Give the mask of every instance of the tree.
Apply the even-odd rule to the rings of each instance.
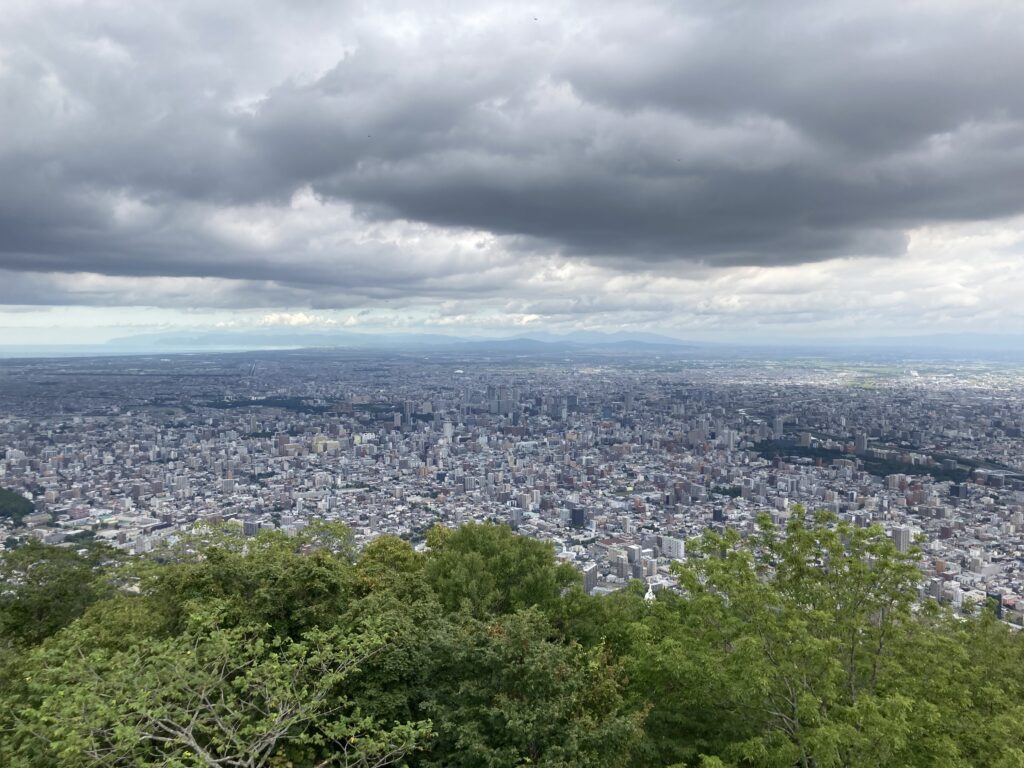
[[[430,552],[424,573],[446,611],[464,610],[476,618],[510,613],[533,605],[548,610],[555,608],[563,590],[581,579],[579,575],[569,564],[556,564],[552,544],[515,535],[508,527],[490,524],[467,524],[453,531],[436,527],[427,535]]]
[[[356,565],[356,570],[363,587],[366,591],[397,589],[415,589],[423,586],[424,556],[416,552],[409,543],[396,536],[384,535],[371,540],[359,555]]]
[[[25,516],[33,513],[34,509],[32,502],[19,494],[5,489],[0,488],[0,518],[9,518],[14,526],[20,526]]]
[[[437,638],[424,709],[432,719],[438,736],[422,764],[432,766],[498,767],[524,765],[594,768],[620,766],[629,763],[629,754],[640,735],[644,711],[630,706],[624,697],[621,670],[600,647],[587,650],[575,643],[558,642],[547,619],[535,608],[485,621],[469,619]]]
[[[280,636],[297,637],[309,628],[330,626],[343,613],[354,596],[353,551],[350,532],[341,526],[313,526],[296,536],[288,536],[278,531],[262,531],[255,537],[244,537],[238,528],[216,527],[186,538],[148,562],[138,563],[136,573],[142,584],[142,594],[152,598],[156,607],[166,618],[168,632],[180,631],[187,619],[189,602],[195,600],[220,599],[225,611],[224,622],[244,624],[269,624]]]
[[[119,558],[119,553],[103,545],[92,545],[80,550],[50,546],[31,539],[23,546],[0,554],[0,624],[0,644],[6,643],[21,647],[33,645],[50,636],[82,614],[90,604],[110,592],[109,586],[101,577],[101,566]]]
[[[690,560],[675,567],[682,589],[662,591],[648,603],[638,582],[609,597],[587,597],[570,567],[558,564],[551,547],[489,524],[430,530],[425,554],[394,537],[380,537],[355,556],[347,529],[315,526],[297,537],[267,531],[250,538],[231,528],[201,530],[152,557],[122,561],[98,544],[78,551],[30,542],[0,560],[0,766],[237,766],[279,768],[405,764],[417,768],[445,766],[674,766],[678,768],[863,768],[876,765],[1020,768],[1024,759],[1024,637],[985,611],[979,618],[956,616],[918,598],[916,553],[899,554],[880,528],[857,528],[831,515],[797,512],[781,530],[762,517],[752,535],[710,532],[690,546]]]
[[[222,626],[222,613],[209,605],[191,615],[182,634],[160,639],[141,638],[125,650],[98,648],[83,652],[73,627],[30,655],[7,763],[13,766],[126,766],[149,765],[202,766],[209,768],[262,768],[278,758],[302,766],[390,766],[421,743],[429,733],[429,722],[381,725],[364,716],[344,697],[344,681],[364,662],[385,647],[389,639],[370,626],[308,630],[301,638],[267,637],[268,626]]]
[[[727,746],[718,745],[725,757],[760,765],[838,766],[890,764],[906,759],[913,730],[907,698],[886,689],[885,675],[892,672],[893,638],[910,619],[919,573],[914,564],[915,553],[899,554],[880,527],[858,528],[825,513],[805,516],[799,508],[789,521],[782,536],[766,517],[759,519],[759,531],[744,541],[733,530],[722,534],[708,533],[696,549],[697,557],[675,568],[688,595],[687,611],[699,620],[686,634],[700,638],[701,665],[710,672],[697,678],[719,702],[719,708],[747,727],[723,730],[718,737],[734,740]],[[749,736],[736,740],[746,730]]]

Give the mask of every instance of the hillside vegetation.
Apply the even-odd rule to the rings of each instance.
[[[20,526],[25,516],[31,514],[34,510],[32,502],[28,500],[21,495],[5,489],[0,488],[0,518],[6,518],[11,520],[14,526]]]
[[[247,540],[232,530],[213,530],[148,559],[123,559],[97,545],[77,552],[31,544],[3,555],[0,615],[0,764],[14,768],[65,766],[274,767],[353,766],[615,768],[623,766],[745,766],[821,768],[836,766],[1024,767],[1024,645],[1020,636],[985,612],[976,619],[953,618],[932,605],[915,608],[918,574],[911,555],[899,555],[880,529],[852,528],[826,515],[795,516],[783,533],[764,521],[756,538],[708,534],[678,571],[683,594],[662,593],[645,602],[642,585],[600,599],[583,594],[575,570],[557,563],[551,547],[488,524],[430,531],[426,554],[393,537],[380,537],[357,554],[341,526],[313,527],[296,538],[269,531]]]

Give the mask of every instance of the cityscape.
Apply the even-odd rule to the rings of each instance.
[[[1024,768],[1024,88],[1024,2],[947,0],[941,3],[731,0],[340,2],[317,0],[18,0],[3,4],[0,62],[0,768]]]
[[[0,372],[0,486],[30,503],[22,514],[0,520],[0,532],[9,548],[31,539],[62,546],[97,540],[134,555],[150,552],[204,523],[233,522],[251,536],[268,527],[293,534],[317,520],[349,525],[359,546],[388,533],[422,547],[429,528],[492,521],[553,545],[558,559],[580,570],[587,593],[608,594],[639,578],[652,591],[677,588],[670,564],[687,559],[686,544],[709,529],[753,533],[762,514],[781,524],[802,510],[825,510],[858,526],[881,525],[901,553],[919,547],[920,598],[968,611],[994,600],[1000,616],[1014,625],[1024,623],[1024,368],[1000,363],[936,360],[765,359],[703,356],[672,350],[548,349],[539,343],[531,353],[486,346],[425,352],[321,349],[155,356],[3,360]]]

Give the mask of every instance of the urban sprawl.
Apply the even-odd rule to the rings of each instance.
[[[237,521],[248,536],[266,527],[293,533],[315,520],[344,522],[360,543],[390,533],[421,544],[430,526],[489,521],[507,524],[522,534],[552,542],[560,558],[580,569],[589,593],[613,591],[641,578],[651,591],[674,586],[670,563],[686,558],[686,542],[710,528],[751,532],[764,513],[781,525],[800,508],[828,510],[858,525],[881,525],[899,549],[921,548],[922,595],[962,609],[994,601],[1005,621],[1024,624],[1024,370],[979,363],[708,359],[651,354],[403,354],[395,352],[283,351],[258,353],[0,361],[0,487],[32,503],[25,514],[0,518],[0,536],[9,548],[30,537],[69,547],[93,538],[135,554],[150,551],[202,522]]]

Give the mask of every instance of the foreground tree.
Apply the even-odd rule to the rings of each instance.
[[[344,694],[346,679],[389,643],[386,636],[370,627],[308,631],[300,638],[267,637],[268,626],[221,626],[222,617],[208,605],[190,616],[184,632],[173,637],[136,643],[123,650],[96,648],[84,653],[73,628],[37,650],[29,657],[14,723],[13,747],[6,763],[13,766],[124,766],[157,765],[258,768],[286,758],[295,766],[388,766],[425,741],[430,731],[429,722],[382,725],[364,717]]]
[[[0,645],[29,646],[39,643],[76,619],[93,603],[112,592],[110,586],[102,577],[102,566],[116,562],[122,556],[117,551],[103,545],[93,544],[80,550],[48,546],[33,540],[16,549],[4,551],[0,557],[0,637]]]
[[[464,611],[477,618],[508,613],[536,605],[546,611],[554,610],[564,589],[579,582],[580,576],[571,565],[556,563],[552,544],[515,535],[507,526],[487,524],[467,524],[455,530],[436,527],[429,532],[427,541],[431,551],[425,567],[425,576],[447,611]]]
[[[134,563],[142,594],[150,598],[167,623],[166,630],[171,633],[180,631],[188,619],[188,609],[193,601],[219,600],[225,624],[269,624],[280,636],[297,637],[310,628],[331,626],[342,615],[354,597],[353,548],[350,532],[343,525],[312,525],[293,537],[278,531],[262,531],[257,537],[244,537],[239,527],[219,526],[201,529],[148,559]]]
[[[932,714],[915,711],[913,700],[901,691],[900,641],[916,621],[912,613],[919,573],[913,553],[899,554],[880,527],[859,528],[826,513],[807,515],[798,509],[782,532],[763,517],[755,534],[743,540],[733,531],[706,534],[687,563],[676,568],[687,598],[673,600],[639,628],[639,643],[652,649],[637,662],[637,676],[661,694],[652,713],[649,733],[656,744],[681,733],[694,748],[742,765],[821,767],[825,766],[932,765],[957,758],[936,738]],[[659,673],[668,684],[658,686]]]
[[[355,556],[347,530],[328,526],[292,538],[270,531],[249,539],[229,529],[201,531],[152,558],[118,563],[105,552],[29,545],[3,560],[5,582],[0,598],[0,765],[18,768],[116,766],[312,768],[316,766],[594,766],[680,766],[708,768],[865,768],[876,765],[1023,768],[1024,637],[986,612],[979,618],[955,617],[930,603],[917,604],[915,554],[898,554],[880,528],[856,528],[830,515],[796,513],[782,530],[763,519],[751,535],[709,533],[690,547],[691,559],[676,567],[682,589],[647,601],[640,582],[608,597],[588,597],[550,547],[494,525],[432,530],[425,553],[394,537],[381,537]]]
[[[632,706],[623,695],[621,670],[600,647],[587,650],[577,644],[558,642],[547,619],[535,608],[484,622],[470,619],[440,637],[424,706],[439,736],[422,764],[432,766],[494,767],[528,765],[564,768],[616,768],[630,763],[630,755],[641,734],[644,710]]]

